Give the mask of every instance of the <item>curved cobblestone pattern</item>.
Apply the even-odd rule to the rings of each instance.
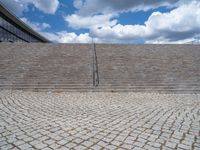
[[[20,149],[24,150],[33,149],[71,149],[75,150],[92,149],[96,150],[101,149],[106,149],[110,150],[115,149],[125,150],[132,149],[141,149],[152,150],[156,149],[169,150],[171,149],[200,150],[200,95],[196,94],[180,95],[172,94],[118,93],[50,93],[40,92],[36,93],[32,92],[12,91],[0,91],[0,150],[13,149]]]

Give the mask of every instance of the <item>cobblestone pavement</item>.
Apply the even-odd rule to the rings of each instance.
[[[100,149],[106,149],[110,150],[115,149],[145,149],[149,150],[160,149],[166,150],[175,149],[200,150],[200,95],[186,95],[142,93],[52,93],[9,91],[0,91],[0,150],[12,149],[15,150],[20,149],[24,150],[33,149],[41,149],[45,150],[54,149],[72,149],[76,150],[91,149],[97,150]]]

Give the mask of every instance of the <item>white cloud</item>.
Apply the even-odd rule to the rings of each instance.
[[[194,37],[200,34],[200,3],[195,1],[188,4],[183,4],[169,12],[163,13],[159,12],[155,12],[151,14],[147,21],[142,25],[127,25],[117,24],[117,20],[112,20],[114,15],[110,14],[104,15],[84,16],[80,16],[76,14],[70,16],[66,16],[65,19],[69,24],[72,27],[77,29],[82,28],[88,28],[91,32],[78,35],[74,32],[70,33],[64,31],[52,34],[47,34],[50,38],[52,40],[63,43],[89,43],[92,41],[92,37],[94,37],[94,41],[99,43],[104,42],[109,43],[107,42],[116,43],[114,42],[121,43],[132,43],[140,41],[144,41],[146,43],[187,43],[194,40]]]
[[[21,20],[27,24],[36,31],[38,31],[38,32],[46,29],[51,27],[49,24],[45,23],[32,22],[30,21],[26,18],[20,18]]]
[[[84,2],[81,0],[74,0],[73,4],[75,8],[80,9],[83,5]]]
[[[72,15],[68,16],[65,17],[65,22],[66,20],[69,24],[69,26],[70,26],[77,29],[82,28],[91,28],[96,27],[96,28],[104,26],[112,26],[116,24],[117,22],[117,20],[112,20],[110,19],[114,16],[109,14],[107,15],[99,15],[83,17],[75,14]]]
[[[59,4],[59,1],[57,0],[32,0],[32,4],[33,3],[35,7],[44,12],[50,14],[54,14],[58,8]]]
[[[52,41],[60,43],[90,43],[92,42],[92,38],[90,37],[88,33],[86,33],[78,35],[77,34],[73,32],[69,33],[65,31],[60,31],[62,32],[53,33],[45,32],[41,32],[42,36],[43,34],[44,36]]]
[[[198,2],[191,2],[193,3],[183,5],[167,13],[154,12],[148,19],[145,23],[145,25],[124,25],[118,24],[112,27],[110,26],[105,26],[101,28],[95,28],[91,29],[91,33],[94,37],[102,39],[106,42],[106,38],[109,42],[112,38],[113,40],[110,42],[121,41],[131,41],[133,42],[138,39],[143,40],[148,42],[152,42],[156,41],[157,43],[168,42],[182,41],[188,39],[190,39],[200,33],[200,3]]]
[[[187,44],[193,43],[193,41],[198,41],[194,38],[189,38],[187,39],[180,40],[174,41],[169,41],[164,39],[160,40],[159,39],[157,40],[151,40],[144,42],[147,44],[184,44],[182,43]]]
[[[78,10],[79,8],[78,14],[84,16],[93,15],[101,13],[105,14],[110,13],[115,13],[129,11],[138,11],[142,10],[145,11],[151,9],[157,8],[161,6],[170,6],[173,4],[175,4],[181,0],[140,0],[76,0],[74,1],[74,5]]]
[[[59,1],[57,0],[0,0],[1,3],[7,7],[5,8],[7,8],[11,11],[16,15],[18,16],[22,16],[23,12],[28,10],[28,6],[31,5],[32,5],[38,9],[45,13],[52,14],[54,14],[58,8],[59,6]]]

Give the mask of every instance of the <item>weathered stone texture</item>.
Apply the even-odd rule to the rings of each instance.
[[[170,92],[195,93],[200,91],[200,45],[124,45],[98,44],[95,46],[96,52],[96,58],[97,68],[94,68],[94,47],[90,44],[47,44],[5,43],[0,43],[0,89],[18,89],[43,90],[48,91],[52,90],[65,91],[121,91]],[[98,76],[99,82],[98,86],[93,86],[94,82],[94,69],[98,69],[98,75],[95,73],[95,81]]]
[[[0,150],[25,149],[42,149],[40,150],[56,149],[60,150],[65,149],[75,150],[77,149],[86,150],[117,149],[130,150],[134,149],[147,150],[157,150],[161,149],[172,150],[178,149],[189,150],[200,150],[200,95],[196,94],[181,94],[125,93],[105,93],[101,92],[97,93],[93,92],[79,93],[74,92],[68,93],[33,92],[7,91],[0,91]]]

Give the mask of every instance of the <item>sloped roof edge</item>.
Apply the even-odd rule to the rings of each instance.
[[[16,16],[12,13],[0,2],[0,12],[4,14],[4,15],[10,19],[15,23],[25,30],[26,31],[28,32],[32,35],[44,42],[49,43],[50,41],[46,38],[41,35],[37,32],[35,31],[29,26],[22,21]]]

